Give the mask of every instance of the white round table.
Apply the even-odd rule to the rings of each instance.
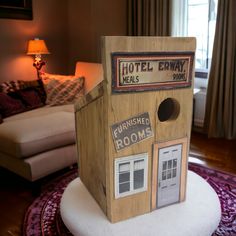
[[[186,201],[156,210],[144,215],[139,216],[120,222],[112,224],[107,218],[81,181],[78,177],[70,183],[63,194],[60,206],[62,220],[73,235],[78,236],[162,236],[210,236],[215,230],[220,222],[221,214],[221,209],[219,200],[217,195],[210,185],[200,176],[188,170],[187,193]]]

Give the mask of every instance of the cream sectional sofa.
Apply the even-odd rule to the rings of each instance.
[[[76,140],[75,129],[75,125],[74,104],[69,105],[53,106],[46,106],[12,116],[4,119],[2,124],[0,124],[0,166],[5,168],[21,176],[30,181],[35,181],[43,177],[56,171],[72,165],[77,162]],[[95,63],[77,62],[76,66],[75,75],[85,76],[85,93],[87,93],[99,83],[103,78],[102,65]]]

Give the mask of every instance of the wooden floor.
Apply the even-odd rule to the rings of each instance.
[[[6,171],[0,168],[0,236],[18,236],[22,235],[21,231],[23,222],[24,212],[34,199],[31,193],[31,186],[25,181],[17,176]],[[236,174],[236,140],[232,141],[228,141],[219,139],[208,139],[205,135],[197,133],[192,133],[190,149],[190,156],[189,161],[202,164],[213,168]],[[42,181],[46,181],[45,182],[55,177],[55,175],[47,178]]]
[[[189,161],[199,163],[216,169],[221,170],[235,174],[236,174],[236,140],[214,139],[208,139],[204,134],[193,132],[191,136],[190,147],[190,155]]]

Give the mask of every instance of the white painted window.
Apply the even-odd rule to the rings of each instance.
[[[147,190],[147,183],[148,155],[147,153],[143,153],[141,154],[140,154],[118,158],[115,161],[115,198],[118,198],[145,191]]]
[[[197,41],[196,56],[195,64],[196,70],[196,77],[206,77],[211,64],[213,43],[214,39],[215,31],[216,20],[218,0],[173,0],[172,15],[172,36],[185,36],[196,37]]]

